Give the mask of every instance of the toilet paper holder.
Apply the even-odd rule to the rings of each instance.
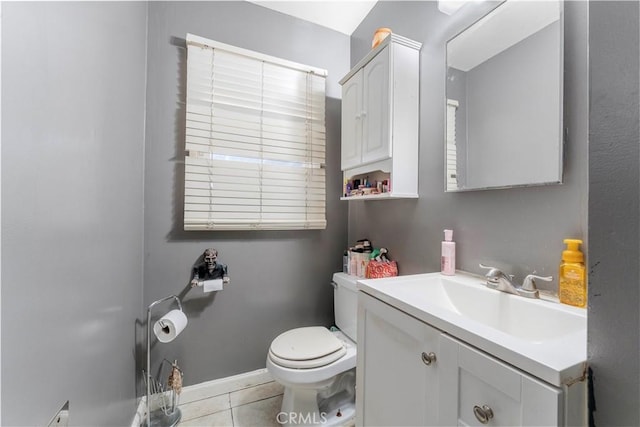
[[[151,327],[151,313],[154,306],[173,299],[181,312],[183,311],[181,303],[179,299],[176,295],[170,295],[153,302],[148,306],[147,313],[147,329],[146,364],[147,368],[146,373],[146,423],[146,427],[163,426],[171,427],[176,425],[181,419],[181,412],[179,408],[175,407],[172,413],[166,414],[160,409],[155,410],[152,414],[150,410],[151,386],[152,383],[150,353]]]

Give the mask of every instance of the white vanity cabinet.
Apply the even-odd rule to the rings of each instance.
[[[586,411],[584,406],[586,385],[583,380],[571,386],[554,386],[496,358],[407,313],[360,290],[358,294],[358,354],[357,365],[356,424],[360,426],[430,426],[479,426],[483,424],[497,426],[559,426],[584,424]]]
[[[372,179],[389,181],[389,191],[374,197],[417,197],[418,163],[419,87],[419,51],[422,44],[392,33],[355,66],[340,82],[342,90],[341,168],[347,181],[357,177],[363,180],[371,174]]]
[[[439,425],[438,414],[438,375],[440,331],[374,298],[359,292],[358,299],[359,304],[358,331],[358,347],[356,381],[356,421],[359,426],[420,426]]]

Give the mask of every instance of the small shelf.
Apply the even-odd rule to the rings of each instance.
[[[357,190],[351,190],[350,196],[344,196],[347,188],[343,188],[343,195],[339,200],[381,200],[415,198],[420,198],[414,185],[408,185],[402,176],[394,183],[389,172],[384,172],[390,160],[385,161],[366,165],[348,171],[344,171],[343,175],[346,187],[348,181],[354,189],[357,185],[360,190],[368,191],[370,194],[363,194]],[[372,188],[365,188],[362,184],[368,183]]]
[[[375,200],[387,199],[410,198],[419,198],[418,194],[397,194],[390,192],[386,193],[380,193],[376,194],[341,197],[340,200]]]

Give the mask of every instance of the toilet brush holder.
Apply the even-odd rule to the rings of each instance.
[[[177,394],[175,388],[165,390],[163,384],[151,376],[150,342],[151,336],[151,312],[153,307],[161,303],[173,299],[176,303],[179,309],[182,313],[182,307],[179,299],[175,294],[153,302],[149,305],[147,311],[147,325],[146,372],[143,373],[146,386],[146,415],[145,419],[141,425],[144,427],[172,427],[177,425],[181,419],[181,412],[177,405]],[[157,409],[152,410],[151,399],[152,395],[159,399],[160,402]],[[171,376],[173,377],[177,371],[181,372],[174,361],[172,367]],[[161,366],[160,373],[162,372],[162,365]],[[163,360],[163,363],[169,361]]]
[[[182,371],[178,366],[176,360],[172,363],[165,359],[163,359],[158,378],[164,378],[163,372],[163,368],[166,364],[170,366],[170,371],[167,382],[167,390],[162,382],[154,378],[150,375],[145,375],[145,384],[149,384],[150,390],[150,401],[147,411],[150,419],[148,423],[142,424],[155,427],[174,426],[181,420],[181,412],[178,407],[179,396],[182,386]],[[150,409],[156,407],[155,411]]]

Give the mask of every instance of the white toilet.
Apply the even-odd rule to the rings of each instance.
[[[277,421],[285,426],[304,425],[336,426],[346,424],[355,417],[355,384],[357,301],[356,278],[343,273],[335,273],[333,277],[334,295],[335,325],[341,330],[335,332],[320,326],[298,328],[282,333],[272,341],[266,363],[267,368],[275,380],[284,386],[284,393],[281,411],[277,417]]]

